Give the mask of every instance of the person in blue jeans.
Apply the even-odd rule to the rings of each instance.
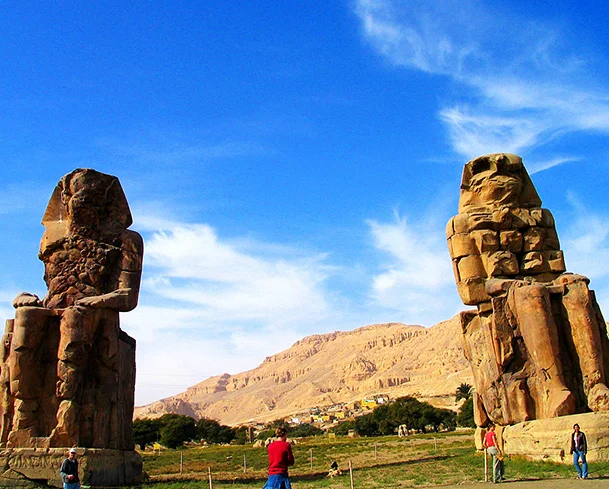
[[[581,432],[578,423],[573,426],[574,431],[570,440],[570,452],[573,456],[573,463],[578,473],[578,478],[585,479],[588,477],[588,465],[586,460],[587,446],[587,442],[585,434]],[[581,466],[579,464],[581,458]]]

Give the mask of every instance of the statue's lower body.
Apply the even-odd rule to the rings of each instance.
[[[511,287],[505,295],[493,297],[491,302],[479,308],[478,312],[468,311],[461,314],[465,353],[472,366],[477,394],[477,423],[482,426],[490,420],[503,426],[533,419],[540,419],[591,411],[609,411],[609,390],[606,383],[609,372],[609,343],[606,326],[593,292],[588,289],[587,282],[583,277],[565,274],[550,284],[521,284]]]
[[[22,307],[17,309],[11,332],[4,333],[11,345],[2,369],[0,390],[3,406],[3,424],[0,438],[7,447],[63,447],[78,446],[119,449],[132,449],[131,420],[133,405],[135,374],[135,342],[119,330],[118,315],[115,311],[77,308],[54,310],[37,307]]]

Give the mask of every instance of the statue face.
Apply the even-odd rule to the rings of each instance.
[[[516,204],[523,188],[523,183],[520,170],[523,165],[519,162],[514,162],[506,158],[495,160],[478,160],[476,165],[472,168],[472,173],[469,190],[477,196],[476,200],[478,204],[497,205],[505,205]]]
[[[99,223],[100,217],[100,205],[104,205],[106,200],[105,189],[100,187],[98,179],[88,178],[86,173],[81,173],[74,176],[70,181],[68,187],[62,192],[62,200],[70,218],[73,224],[80,225],[94,226]]]
[[[487,171],[474,176],[472,179],[471,191],[475,193],[479,196],[478,202],[481,204],[496,205],[503,205],[516,204],[519,196],[522,190],[522,182],[520,178],[491,171]]]

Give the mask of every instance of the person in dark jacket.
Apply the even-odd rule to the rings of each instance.
[[[267,448],[268,452],[269,467],[268,472],[269,477],[263,489],[292,489],[288,475],[288,467],[294,465],[294,457],[292,453],[291,446],[287,441],[287,431],[285,427],[276,428],[276,433],[277,440],[271,443]]]
[[[585,434],[581,432],[578,423],[573,426],[574,431],[570,439],[570,452],[573,456],[573,463],[578,473],[578,478],[584,479],[588,477],[588,465],[586,460],[587,446],[587,442]],[[581,467],[579,462],[581,458]]]
[[[78,462],[76,457],[77,453],[76,448],[70,448],[68,456],[63,462],[60,469],[60,475],[63,482],[63,489],[81,489],[80,482],[78,472]]]

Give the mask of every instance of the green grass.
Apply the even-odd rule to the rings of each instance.
[[[293,447],[296,463],[289,473],[295,489],[346,489],[350,487],[348,464],[352,463],[355,487],[371,489],[391,489],[464,483],[484,480],[484,455],[474,449],[472,432],[417,435],[401,439],[395,436],[353,439],[342,437],[331,439],[320,437],[299,440]],[[184,473],[180,474],[180,451],[168,450],[158,455],[143,453],[144,469],[151,478],[141,489],[172,489],[207,488],[209,468],[212,472],[213,488],[260,489],[266,480],[267,458],[266,449],[247,446],[213,446],[182,449]],[[524,480],[573,476],[573,466],[544,462],[533,462],[515,457],[505,459],[506,478],[513,480]],[[609,476],[609,463],[591,464],[592,476]],[[331,479],[327,477],[329,467],[335,459],[343,471],[343,475]],[[243,467],[244,456],[247,464],[245,472]],[[312,467],[310,460],[311,450],[313,455]]]

